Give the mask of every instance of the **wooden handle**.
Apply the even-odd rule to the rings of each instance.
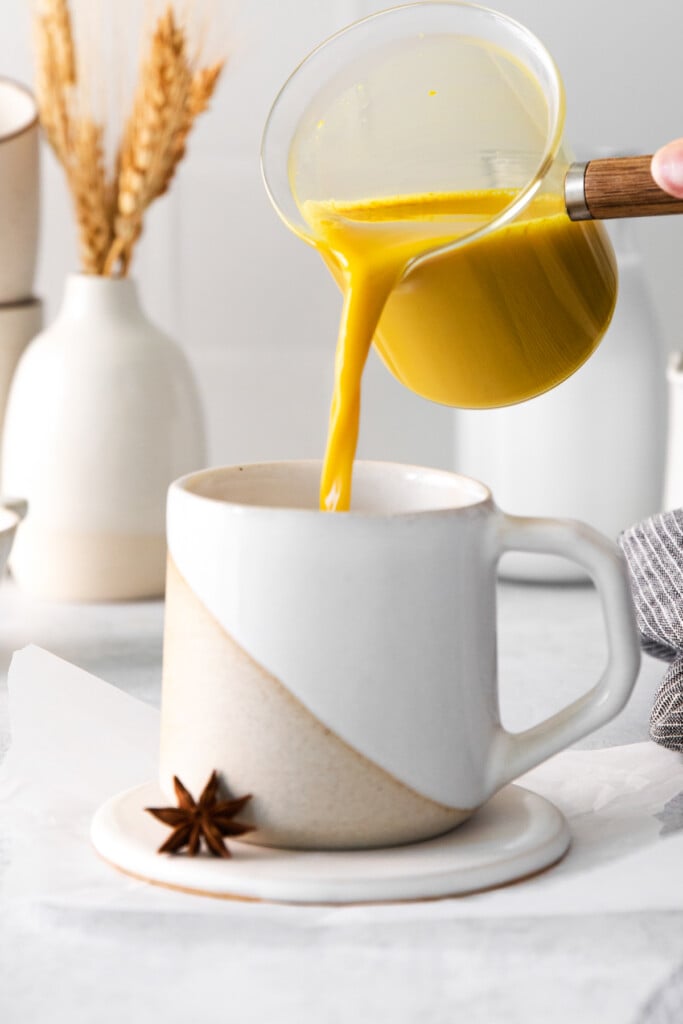
[[[660,189],[653,179],[650,168],[652,156],[635,156],[592,160],[585,165],[573,165],[566,179],[567,208],[571,219],[610,219],[683,213],[683,199],[677,199]],[[583,172],[583,212],[576,194],[576,172]],[[569,191],[573,175],[572,189],[573,197],[570,203]]]

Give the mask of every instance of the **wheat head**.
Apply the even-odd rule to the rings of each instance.
[[[99,274],[128,273],[134,246],[142,231],[144,212],[154,200],[166,192],[185,153],[188,136],[196,118],[207,109],[224,66],[223,60],[197,71],[189,55],[188,30],[169,3],[156,22],[147,51],[142,62],[131,111],[116,158],[113,175],[108,175],[104,153],[104,126],[92,117],[79,75],[68,0],[41,0],[35,19],[37,80],[36,88],[41,120],[47,139],[65,170],[75,207],[82,266],[86,273]]]

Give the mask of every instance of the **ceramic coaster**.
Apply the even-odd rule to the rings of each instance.
[[[107,861],[124,872],[155,884],[208,896],[299,903],[352,903],[415,900],[461,895],[499,886],[533,875],[557,862],[569,848],[570,836],[566,821],[557,808],[540,796],[513,784],[506,787],[465,823],[444,836],[412,845],[364,851],[334,851],[324,852],[274,849],[230,841],[231,859],[223,860],[202,854],[194,858],[180,855],[160,855],[155,852],[169,831],[144,811],[144,807],[168,804],[156,783],[149,783],[114,796],[98,810],[92,822],[91,837],[96,850]]]

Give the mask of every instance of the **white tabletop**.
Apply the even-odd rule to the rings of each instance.
[[[305,927],[292,927],[290,916],[226,909],[225,914],[136,914],[31,905],[0,916],[0,1020],[5,1024],[36,1021],[66,1022],[229,1021],[403,1022],[536,1023],[643,1022],[646,1002],[683,960],[683,914],[662,912],[472,919],[450,913],[447,900],[427,929],[406,914],[378,912],[372,924],[353,925],[353,916],[331,910]],[[605,655],[596,594],[587,587],[504,585],[500,591],[500,667],[503,719],[510,728],[518,729],[562,706],[596,680]],[[4,681],[12,650],[36,643],[152,704],[159,700],[163,608],[159,602],[84,607],[31,602],[6,581],[0,590],[0,757],[10,742]],[[644,741],[653,693],[664,669],[661,664],[646,657],[634,695],[623,715],[579,745],[596,747]],[[2,911],[2,877],[13,856],[0,824],[0,915]]]

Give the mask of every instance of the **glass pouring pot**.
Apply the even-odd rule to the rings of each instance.
[[[551,55],[527,29],[502,14],[464,3],[441,0],[400,6],[366,18],[328,39],[300,64],[276,98],[265,127],[262,151],[263,176],[270,198],[283,221],[304,240],[318,248],[342,290],[349,290],[351,270],[360,263],[366,278],[385,279],[374,343],[390,371],[407,387],[429,399],[458,407],[503,406],[538,395],[564,380],[588,358],[608,326],[616,300],[617,278],[614,254],[601,223],[570,221],[566,213],[563,182],[572,157],[563,139],[565,109],[563,85]]]

